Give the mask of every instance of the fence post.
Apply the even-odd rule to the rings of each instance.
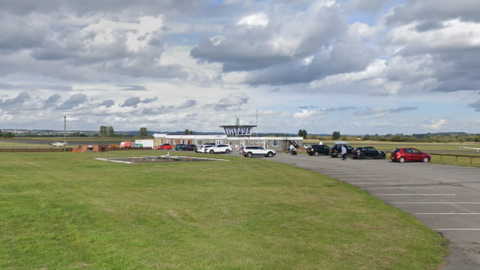
[[[440,161],[443,161],[443,155],[440,155]]]
[[[471,164],[473,164],[473,161],[474,157],[472,155],[471,160]]]
[[[456,157],[455,162],[458,163],[458,155],[454,156]]]

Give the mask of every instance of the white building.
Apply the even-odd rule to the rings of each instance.
[[[225,144],[231,145],[233,149],[238,149],[246,145],[258,145],[267,148],[282,151],[288,148],[293,143],[302,146],[303,144],[303,137],[260,137],[252,136],[252,129],[257,126],[251,125],[238,125],[230,125],[220,126],[224,129],[225,135],[180,135],[158,134],[154,134],[155,148],[162,144],[168,143],[174,147],[178,144],[194,144],[198,146],[206,143]]]

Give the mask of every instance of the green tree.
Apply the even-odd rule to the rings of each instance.
[[[99,132],[100,136],[102,137],[106,137],[107,135],[108,130],[107,126],[101,126]]]
[[[193,135],[193,131],[192,131],[188,129],[187,128],[184,132],[185,135]]]
[[[367,134],[363,137],[363,139],[364,141],[371,140],[371,136]]]
[[[115,134],[113,126],[109,126],[108,129],[108,136],[111,137],[115,137]]]
[[[10,132],[8,132],[3,136],[6,138],[14,138],[15,137],[14,133]]]
[[[140,136],[142,137],[146,137],[148,136],[148,132],[147,128],[143,127],[141,128],[140,129]]]
[[[332,134],[332,140],[337,140],[341,138],[341,135],[339,131],[334,131]]]
[[[399,134],[392,136],[391,139],[392,142],[400,142],[404,141],[404,136]]]
[[[298,136],[303,138],[304,139],[308,138],[307,137],[307,131],[304,129],[300,129],[298,133]]]

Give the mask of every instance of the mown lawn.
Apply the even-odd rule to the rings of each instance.
[[[130,156],[139,153],[122,151],[99,154],[61,153],[1,153],[0,161],[0,269],[433,269],[439,268],[448,249],[446,240],[407,214],[387,205],[356,188],[310,171],[287,165],[256,159],[243,159],[233,156],[215,155],[231,162],[205,162],[154,164],[124,164],[94,160],[94,157]],[[165,154],[150,151],[139,154]]]

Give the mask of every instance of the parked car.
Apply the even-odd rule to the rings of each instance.
[[[178,151],[183,149],[184,146],[185,148],[185,144],[178,144],[175,146],[175,150]]]
[[[329,153],[331,157],[336,158],[340,156],[341,156],[341,149],[342,145],[346,147],[347,152],[347,156],[351,156],[352,150],[355,149],[351,146],[344,144],[336,144],[330,148]]]
[[[312,155],[318,156],[319,154],[328,155],[330,150],[330,147],[327,145],[320,145],[316,144],[318,145],[312,145],[306,148],[307,152],[310,156],[314,156]]]
[[[216,145],[212,145],[208,144],[209,145],[203,145],[199,147],[195,150],[198,153],[209,153],[209,150]]]
[[[358,147],[352,150],[351,158],[356,159],[365,159],[369,158],[378,159],[385,159],[387,154],[383,151],[378,151],[378,150],[371,146],[361,146],[363,147]]]
[[[229,145],[220,144],[215,146],[208,149],[209,153],[227,153],[227,154],[231,152],[232,150],[231,146]]]
[[[157,150],[171,150],[172,148],[173,147],[169,144],[163,144],[159,146],[158,146]]]
[[[391,152],[391,154],[390,159],[395,162],[399,162],[402,163],[406,161],[419,161],[428,162],[431,160],[431,156],[428,154],[420,151],[420,150],[413,148],[398,148]]]
[[[244,146],[241,150],[242,152],[240,153],[244,156],[248,157],[252,157],[255,155],[262,155],[266,157],[272,157],[277,154],[275,150],[267,149],[264,148],[260,146]]]
[[[192,144],[188,144],[186,145],[180,150],[185,151],[195,151],[197,147],[196,145]]]

